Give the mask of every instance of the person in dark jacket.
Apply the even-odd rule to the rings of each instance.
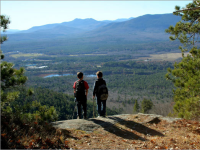
[[[77,78],[79,78],[79,80],[75,81],[73,86],[74,92],[75,97],[76,97],[77,113],[77,119],[81,119],[81,105],[83,108],[83,118],[86,119],[87,119],[87,96],[89,87],[87,82],[83,80],[83,74],[82,72],[78,72],[77,74]]]
[[[97,103],[98,117],[103,116],[101,117],[105,117],[106,115],[106,100],[100,100],[100,96],[98,92],[98,90],[99,86],[104,85],[102,84],[106,85],[106,81],[104,80],[103,80],[102,76],[103,78],[103,73],[100,71],[99,71],[95,74],[97,75],[97,79],[94,84],[93,93],[93,99],[94,99],[96,95],[97,100]]]

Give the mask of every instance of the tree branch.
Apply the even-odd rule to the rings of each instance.
[[[190,8],[179,10],[172,13],[187,11],[190,10],[195,10],[200,9],[200,6],[192,8]]]

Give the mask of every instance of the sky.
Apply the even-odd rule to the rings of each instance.
[[[1,15],[5,15],[9,17],[12,23],[9,25],[9,29],[13,29],[26,30],[34,26],[39,26],[47,24],[59,23],[72,21],[77,18],[81,19],[92,18],[99,21],[106,20],[114,20],[122,18],[138,17],[147,14],[161,14],[172,13],[176,5],[184,7],[193,0],[187,1],[158,1],[160,0],[154,1],[133,1],[135,0],[129,1],[9,1],[1,0]]]

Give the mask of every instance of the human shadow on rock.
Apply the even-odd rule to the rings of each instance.
[[[146,135],[148,134],[154,136],[164,136],[162,133],[150,128],[146,127],[146,126],[139,123],[133,121],[129,121],[122,119],[118,117],[109,117],[107,118],[112,119],[116,121],[120,124],[126,126],[126,127],[141,133]]]
[[[54,126],[58,125],[63,124],[66,122],[64,121],[54,121],[56,122],[52,122],[50,123]]]
[[[109,132],[125,139],[137,140],[146,141],[147,139],[141,137],[131,132],[118,127],[115,125],[109,122],[108,122],[101,120],[92,119],[90,120],[94,122],[94,123],[99,125],[103,127],[104,129],[105,130]]]

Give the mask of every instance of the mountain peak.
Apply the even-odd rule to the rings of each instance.
[[[91,18],[87,18],[83,19],[79,18],[76,18],[72,21],[97,21],[95,19]]]

